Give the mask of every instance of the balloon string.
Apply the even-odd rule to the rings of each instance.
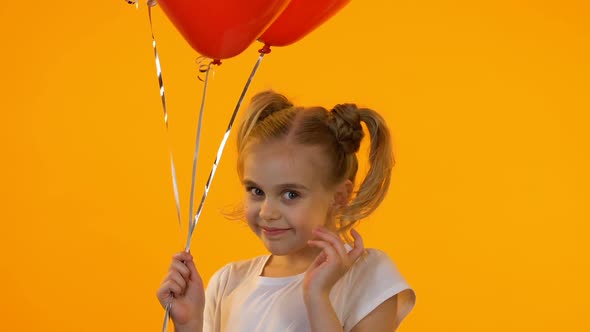
[[[156,41],[153,30],[152,15],[152,7],[148,5],[148,14],[152,39],[152,44],[154,51],[155,62],[158,79],[160,96],[164,114],[164,119],[166,134],[170,156],[171,170],[172,180],[178,220],[179,226],[182,226],[181,210],[176,171],[169,130],[167,106],[166,102],[164,85],[163,80],[161,66]]]
[[[193,215],[194,201],[194,193],[197,169],[197,164],[200,146],[200,140],[202,125],[203,114],[205,106],[209,76],[213,62],[210,62],[207,66],[205,72],[205,77],[201,103],[198,121],[196,137],[195,148],[193,159],[192,177],[191,186],[190,197],[189,218]],[[201,64],[200,71],[204,70],[203,69]]]
[[[234,110],[223,138],[218,148],[217,154],[208,178],[198,209],[196,214],[190,223],[188,236],[185,251],[189,252],[193,233],[199,219],[213,179],[227,141],[237,114],[240,108],[246,94],[265,54],[266,53],[261,53],[244,87]]]
[[[162,331],[165,332],[167,331],[167,329],[170,317],[170,313],[172,304],[172,300],[166,304],[166,308],[165,317],[164,319]]]
[[[191,216],[194,204],[194,190],[197,170],[198,158],[200,146],[200,140],[202,125],[203,115],[205,106],[209,76],[213,62],[213,61],[207,65],[205,71],[201,65],[200,67],[199,72],[205,72],[205,76],[204,85],[200,109],[197,127],[196,139],[193,160],[192,177],[191,186],[190,201],[189,216]],[[163,332],[167,331],[167,327],[170,316],[170,312],[172,304],[172,293],[171,295],[171,301],[166,305],[166,309],[163,326]]]
[[[193,212],[194,202],[194,191],[196,179],[198,159],[200,147],[200,140],[203,120],[203,116],[206,102],[207,91],[209,79],[209,75],[211,71],[211,67],[214,62],[213,60],[207,65],[200,64],[205,58],[201,56],[196,62],[201,65],[199,67],[199,73],[205,72],[204,86],[203,90],[201,103],[197,126],[195,145],[195,149],[193,158],[193,162],[191,186],[190,199],[189,216],[191,216]],[[163,327],[163,331],[166,332],[170,314],[172,304],[172,300],[166,305],[166,310]]]

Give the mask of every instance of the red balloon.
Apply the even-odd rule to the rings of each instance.
[[[158,0],[159,5],[174,25],[195,51],[200,54],[216,60],[230,58],[239,54],[243,51],[283,12],[291,0]]]
[[[304,37],[329,19],[350,2],[350,0],[292,0],[285,10],[281,14],[262,35],[259,40],[267,46],[286,46],[296,42]]]

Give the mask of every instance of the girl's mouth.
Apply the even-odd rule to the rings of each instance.
[[[289,228],[283,228],[265,227],[261,227],[263,233],[267,236],[272,237],[279,236],[285,233],[291,229]]]

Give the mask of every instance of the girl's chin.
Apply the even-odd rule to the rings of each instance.
[[[281,244],[273,243],[269,243],[265,242],[265,247],[272,255],[277,256],[283,256],[299,254],[306,254],[311,253],[317,251],[317,248],[310,247],[306,244],[299,246],[292,245],[290,246]]]

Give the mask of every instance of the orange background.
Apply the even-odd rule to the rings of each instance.
[[[590,155],[589,150],[590,90],[589,5],[587,1],[423,1],[357,0],[303,41],[286,48],[277,48],[264,60],[248,96],[269,87],[290,95],[297,103],[329,105],[351,101],[377,109],[387,118],[394,135],[397,162],[390,194],[380,210],[360,227],[368,245],[389,252],[418,294],[417,306],[400,331],[590,331],[588,312],[589,287]],[[173,253],[183,248],[186,230],[177,226],[162,116],[145,5],[138,11],[121,0],[111,1],[10,1],[0,6],[2,130],[0,265],[2,331],[159,331],[164,314],[154,295]],[[154,28],[159,42],[170,113],[171,134],[186,217],[195,126],[202,85],[196,78],[196,55],[157,9]],[[235,176],[235,155],[232,136],[195,235],[192,249],[205,280],[226,262],[264,253],[263,248],[241,223],[224,220],[219,211],[240,201],[242,193]],[[257,56],[255,44],[239,57],[225,61],[210,84],[198,183],[199,195],[230,114]]]

